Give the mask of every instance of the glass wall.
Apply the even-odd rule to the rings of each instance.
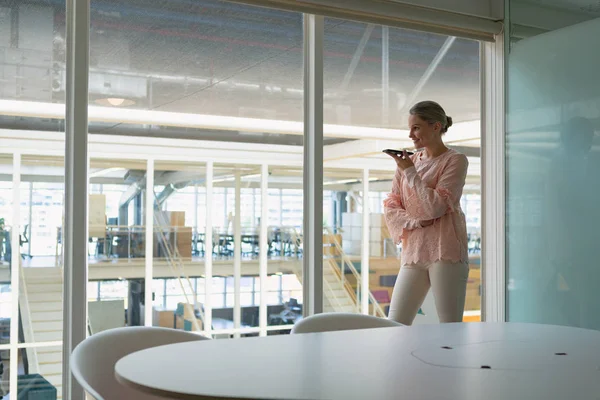
[[[98,299],[105,301],[101,291],[109,282],[118,282],[128,276],[143,277],[144,269],[151,268],[155,280],[145,286],[153,295],[153,324],[227,335],[234,331],[266,334],[271,316],[285,310],[290,293],[298,294],[298,283],[282,285],[283,276],[297,277],[298,269],[287,264],[300,264],[301,236],[287,232],[302,227],[302,124],[295,131],[282,133],[276,121],[301,122],[303,117],[303,46],[302,14],[246,6],[214,0],[195,5],[162,2],[133,7],[127,2],[106,3],[99,0],[91,3],[89,99],[101,117],[91,120],[89,127],[93,140],[137,144],[134,137],[147,136],[146,149],[134,148],[139,158],[154,160],[153,188],[144,188],[146,175],[143,170],[106,165],[106,171],[92,170],[90,174],[107,174],[90,183],[91,196],[103,196],[106,203],[106,219],[117,217],[120,228],[130,231],[145,223],[146,194],[153,196],[154,227],[152,261],[145,259],[146,254],[131,254],[110,261],[121,266],[110,276],[98,276]],[[281,166],[282,177],[269,165],[265,197],[261,195],[261,169],[264,163]],[[267,227],[266,259],[261,259],[260,225]],[[206,184],[206,160],[214,160],[210,190]],[[210,326],[204,324],[207,307],[212,315]],[[115,174],[122,178],[121,182],[104,179]],[[261,297],[266,308],[258,320]],[[294,183],[289,182],[288,167],[293,169]],[[171,138],[172,142],[151,140],[156,137]],[[261,213],[262,204],[267,206],[265,218]],[[207,246],[207,237],[212,238],[212,246]],[[207,215],[212,222],[207,230]],[[210,272],[205,265],[210,258]]]
[[[380,152],[385,148],[412,148],[412,143],[408,137],[408,115],[410,107],[418,101],[436,100],[453,119],[455,124],[444,138],[447,144],[468,156],[470,164],[465,192],[461,203],[468,220],[470,249],[470,272],[465,313],[465,321],[480,320],[481,301],[480,262],[481,211],[480,180],[480,129],[479,43],[469,40],[370,24],[326,18],[324,42],[324,119],[326,123],[348,126],[356,135],[352,140],[342,139],[324,148],[324,188],[331,193],[333,216],[331,230],[326,233],[326,245],[332,253],[324,264],[325,281],[332,290],[338,285],[345,285],[344,298],[325,298],[326,310],[362,312],[360,280],[363,265],[369,269],[369,313],[382,316],[386,315],[397,273],[401,264],[401,248],[390,238],[383,216],[382,202],[391,188],[395,166],[393,160]],[[438,322],[431,292],[415,322]],[[369,233],[368,255],[363,255],[363,211],[369,214]],[[364,171],[367,170],[368,194],[364,193]],[[337,239],[341,245],[341,249],[332,250]]]
[[[6,112],[9,108],[30,109],[31,101],[59,106],[65,103],[65,2],[52,3],[41,1],[11,1],[0,5],[0,124],[0,146],[4,153],[21,153],[21,171],[12,170],[13,156],[0,157],[0,220],[2,236],[0,264],[0,354],[1,364],[0,397],[15,399],[24,395],[22,388],[28,384],[46,384],[43,380],[55,387],[60,398],[62,390],[62,274],[60,253],[63,215],[64,184],[63,139],[64,122],[60,119],[34,116],[29,112],[20,113]],[[6,350],[10,336],[10,326],[19,323],[18,336],[11,339],[11,351]],[[11,278],[21,283],[16,299],[10,283]],[[12,204],[12,190],[19,190],[20,204]],[[13,187],[13,173],[20,173],[20,187]],[[12,266],[17,276],[10,274],[11,255],[21,261]],[[10,368],[10,361],[16,359],[17,370]],[[20,215],[19,219],[14,218],[17,209]],[[16,237],[15,246],[9,240]]]
[[[507,263],[507,320],[575,326],[600,330],[600,270],[597,254],[597,227],[600,222],[600,185],[598,181],[600,166],[598,131],[600,127],[600,83],[596,77],[600,61],[598,47],[592,39],[600,35],[600,19],[595,7],[580,7],[572,2],[555,0],[531,5],[511,0],[510,51],[508,55],[508,71],[507,185],[506,223]]]
[[[198,222],[206,219],[206,198],[205,193],[206,169],[203,163],[161,162],[154,164],[154,188],[143,193],[151,195],[154,206],[153,216],[154,232],[153,238],[152,267],[153,281],[151,287],[153,300],[152,325],[158,326],[199,331],[202,330],[202,319],[200,313],[205,302],[204,273],[205,275],[204,260],[208,253],[205,247],[205,225]]]
[[[89,224],[88,229],[88,332],[92,334],[108,329],[126,326],[137,326],[144,325],[144,296],[145,252],[146,246],[143,195],[141,188],[145,186],[146,162],[142,160],[131,160],[94,157],[90,159],[88,201]]]
[[[151,324],[181,329],[196,330],[217,337],[287,333],[302,314],[303,204],[303,14],[212,0],[143,2],[93,0],[91,4],[89,87],[89,203],[88,280],[89,333],[117,326]],[[381,156],[379,146],[404,147],[406,104],[432,95],[463,125],[449,141],[469,152],[473,167],[464,203],[475,244],[479,228],[478,133],[471,129],[479,115],[477,42],[327,18],[325,26],[325,111],[323,220],[324,266],[334,288],[326,299],[327,311],[360,310],[360,278],[365,255],[369,268],[370,313],[385,316],[391,287],[384,277],[398,273],[398,249],[386,235],[381,205],[391,184],[390,160]],[[3,364],[17,356],[19,369],[12,377],[13,390],[19,374],[43,376],[61,393],[64,178],[64,129],[66,26],[64,3],[33,0],[8,2],[0,7],[0,148],[0,203],[2,243],[0,247],[0,357]],[[10,253],[20,255],[17,278],[23,283],[18,298],[10,284]],[[369,254],[360,254],[362,212],[369,212]],[[21,155],[20,187],[12,188],[14,156]],[[19,336],[7,343],[8,326],[19,319]],[[8,392],[7,369],[3,369],[0,395]],[[152,211],[154,231],[147,236],[146,215]],[[369,192],[362,187],[365,168],[368,172]],[[18,190],[21,204],[12,204],[13,190]],[[19,235],[18,250],[7,238]],[[144,187],[151,173],[155,187]],[[152,270],[153,281],[145,281],[146,272]],[[152,311],[145,301],[151,291]]]
[[[272,167],[267,169],[268,176],[265,182],[266,228],[267,236],[264,261],[261,256],[262,246],[260,238],[262,209],[262,171],[259,165],[214,164],[212,182],[212,201],[207,204],[206,166],[202,164],[159,161],[154,164],[154,251],[152,260],[153,272],[153,325],[183,329],[209,331],[218,337],[224,337],[289,331],[291,324],[301,315],[302,295],[301,277],[302,235],[302,173],[300,168]],[[212,218],[212,249],[207,248],[206,225],[207,212]],[[212,277],[209,285],[206,281],[206,262],[209,256],[212,262]],[[211,327],[205,326],[207,306],[212,311]],[[264,292],[261,291],[261,272],[264,268],[266,278]],[[265,312],[260,310],[261,300],[264,295]]]
[[[26,347],[18,352],[19,362],[19,384],[36,381],[40,384],[39,379],[44,379],[54,386],[60,395],[62,382],[62,351],[61,346],[63,330],[63,277],[62,238],[64,190],[64,161],[63,157],[23,155],[21,160],[20,213],[21,223],[18,227],[20,260],[19,321],[19,342]]]

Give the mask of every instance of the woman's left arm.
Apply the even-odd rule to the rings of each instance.
[[[468,163],[467,157],[461,154],[456,154],[450,158],[441,175],[435,188],[431,188],[424,183],[413,165],[404,170],[404,175],[410,188],[414,189],[407,197],[405,203],[405,208],[408,214],[415,219],[428,220],[432,220],[437,219],[450,212],[454,211],[454,204],[461,197],[467,175]]]

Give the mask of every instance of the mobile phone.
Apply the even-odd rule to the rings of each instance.
[[[403,151],[401,150],[390,149],[386,149],[381,152],[397,155],[402,155],[403,153]],[[413,155],[414,153],[410,151],[406,151],[407,154],[409,155]]]

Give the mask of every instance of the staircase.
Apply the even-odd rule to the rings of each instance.
[[[357,306],[356,296],[348,282],[343,282],[340,276],[340,270],[336,260],[331,258],[327,259],[324,259],[323,270],[324,308],[324,312],[341,312],[356,313],[360,312]]]
[[[62,325],[63,321],[62,302],[63,283],[62,268],[22,268],[19,302],[24,339],[26,343],[33,343],[62,341]],[[26,351],[30,374],[37,372],[57,388],[58,398],[62,397],[62,346],[54,346],[52,347],[28,348]]]
[[[336,312],[359,313],[361,312],[360,296],[361,292],[360,284],[361,280],[360,274],[356,269],[346,254],[344,253],[338,238],[333,233],[329,228],[325,228],[323,232],[324,253],[323,260],[323,274],[324,312]],[[385,313],[372,294],[369,291],[370,314],[385,318]],[[298,266],[294,271],[299,280],[302,281],[302,265],[300,262]],[[348,269],[353,282],[350,282],[346,276]]]

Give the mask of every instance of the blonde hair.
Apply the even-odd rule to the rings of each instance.
[[[423,101],[414,105],[409,111],[410,115],[414,115],[431,124],[438,122],[441,124],[441,132],[442,134],[446,133],[453,123],[452,117],[446,115],[445,110],[437,103],[433,101]]]

